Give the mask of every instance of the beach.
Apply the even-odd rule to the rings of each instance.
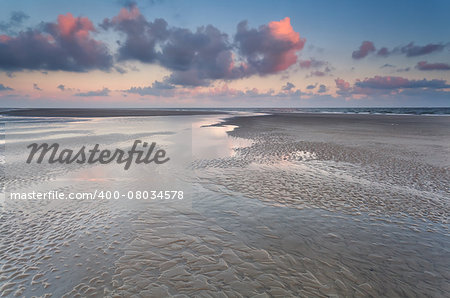
[[[288,192],[293,204],[298,208],[298,197],[305,197],[301,202],[311,207],[317,207],[353,211],[363,208],[370,212],[393,213],[397,215],[403,213],[442,222],[446,222],[448,207],[447,203],[450,159],[449,133],[450,119],[446,117],[426,117],[403,115],[373,115],[309,114],[281,113],[268,116],[232,118],[224,123],[238,126],[230,135],[258,140],[254,146],[241,149],[243,158],[239,163],[243,165],[260,164],[262,166],[273,165],[287,171],[296,166],[301,168],[291,171],[293,177],[276,171],[271,178],[268,171],[255,169],[255,175],[242,174],[246,177],[254,177],[252,182],[241,182],[261,192],[255,195],[273,201],[283,200],[279,194],[283,189]],[[315,179],[310,169],[327,172],[330,176],[329,185],[324,184],[324,178]],[[263,173],[264,182],[258,178],[259,173]],[[239,182],[241,178],[233,174],[234,179]],[[305,171],[297,171],[306,166]],[[311,194],[305,196],[305,191]]]
[[[104,117],[128,117],[151,116],[168,116],[191,115],[204,115],[223,114],[223,112],[194,109],[189,110],[183,109],[170,109],[166,110],[156,109],[114,109],[96,108],[98,109],[80,108],[76,109],[72,108],[40,108],[26,109],[5,109],[5,111],[0,111],[0,114],[11,116],[40,117],[74,117],[81,118]]]
[[[28,112],[24,114],[5,114],[3,197],[0,201],[0,254],[0,296],[57,296],[164,297],[168,296],[241,297],[285,297],[422,296],[443,297],[450,291],[448,218],[449,212],[450,116],[335,114],[326,113],[238,112],[223,114],[203,112],[170,113],[159,111],[58,113]],[[125,172],[119,164],[98,164],[42,165],[25,163],[28,152],[25,146],[33,142],[58,142],[64,149],[99,144],[106,148],[129,148],[136,139],[153,141],[169,155],[170,161],[161,165],[133,165]],[[116,192],[126,195],[117,199],[10,200],[11,192],[56,191],[63,193],[93,193],[97,190]],[[129,199],[130,194],[151,190],[184,192],[183,200]]]

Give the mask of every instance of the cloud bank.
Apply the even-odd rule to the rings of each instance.
[[[353,59],[361,59],[368,56],[370,54],[376,52],[376,56],[383,57],[387,57],[394,54],[401,54],[407,57],[413,57],[420,56],[442,51],[447,46],[441,43],[432,43],[421,46],[416,45],[412,42],[404,46],[400,46],[390,50],[386,47],[383,47],[376,51],[376,48],[373,42],[369,41],[363,41],[361,45],[357,50],[353,51],[352,56]]]
[[[75,96],[84,97],[91,97],[104,96],[108,96],[110,92],[111,91],[107,88],[103,88],[102,90],[92,91],[78,93],[74,94]]]
[[[423,71],[438,70],[450,70],[450,64],[444,63],[429,63],[425,61],[421,61],[420,63],[419,61],[416,67],[416,68]]]
[[[429,80],[425,79],[419,80],[409,79],[396,76],[374,76],[374,77],[362,79],[363,80],[357,79],[353,85],[353,86],[348,82],[340,78],[335,79],[337,94],[347,97],[362,95],[378,95],[397,94],[405,92],[407,90],[417,90],[442,91],[450,87],[446,80],[434,79]]]

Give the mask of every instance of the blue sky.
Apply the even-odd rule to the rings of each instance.
[[[0,103],[4,106],[88,106],[188,107],[265,106],[450,106],[450,1],[165,1],[161,0],[130,2],[120,1],[24,1],[0,1]],[[159,30],[151,29],[156,19],[164,19]],[[131,22],[143,29],[141,33],[133,32]],[[69,33],[65,31],[64,23],[72,26]],[[237,27],[243,21],[248,21],[246,26]],[[158,38],[151,34],[165,34]]]

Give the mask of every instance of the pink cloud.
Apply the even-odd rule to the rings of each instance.
[[[275,67],[275,71],[280,71],[285,70],[297,62],[297,57],[296,52],[302,50],[305,43],[305,39],[300,39],[300,34],[294,31],[291,25],[289,16],[280,21],[273,21],[268,24],[268,26],[273,37],[276,39],[288,42],[291,46],[287,50],[280,54],[278,63]]]
[[[167,83],[184,86],[209,86],[213,80],[231,80],[243,78],[255,75],[264,75],[277,73],[285,70],[297,63],[297,52],[303,49],[305,41],[293,28],[289,16],[279,21],[273,21],[256,29],[249,29],[246,20],[238,24],[233,44],[228,35],[212,25],[198,27],[195,31],[186,28],[172,27],[163,19],[156,19],[152,22],[147,20],[139,11],[135,4],[121,10],[118,15],[110,19],[106,18],[100,26],[104,29],[110,29],[120,32],[125,36],[125,40],[121,42],[118,54],[118,60],[136,60],[146,63],[156,63],[173,72],[166,79]]]
[[[10,37],[6,35],[0,35],[0,42],[4,42],[4,43],[12,39],[10,38],[12,37]]]
[[[117,16],[113,17],[112,21],[118,23],[123,21],[137,19],[141,14],[139,10],[136,5],[132,5],[132,6],[127,9],[128,8],[122,8]]]
[[[57,21],[58,25],[58,29],[61,35],[67,37],[72,36],[76,36],[80,38],[87,38],[90,31],[95,31],[94,26],[88,18],[84,17],[79,17],[75,18],[70,12],[65,15],[59,15]]]
[[[30,29],[20,32],[15,36],[10,36],[2,35],[0,38],[0,69],[11,70],[17,70],[28,69],[78,71],[86,71],[92,69],[98,69],[107,70],[112,67],[112,58],[105,44],[92,38],[89,34],[96,30],[93,24],[87,17],[74,17],[70,12],[65,15],[59,15],[56,23],[45,23],[34,29]]]
[[[275,73],[286,70],[291,66],[297,63],[297,52],[303,49],[306,40],[300,37],[299,33],[295,32],[290,22],[290,18],[287,17],[280,21],[273,21],[266,25],[261,26],[257,29],[249,29],[246,21],[239,23],[235,37],[236,46],[241,55],[241,57],[245,59],[248,66],[248,71],[252,73],[257,73],[261,75]]]
[[[337,88],[341,90],[346,90],[350,89],[350,83],[344,80],[345,79],[337,78],[335,81]]]
[[[360,59],[365,57],[370,53],[375,51],[375,47],[372,41],[364,41],[361,45],[358,50],[355,50],[352,54],[352,58],[355,59]]]

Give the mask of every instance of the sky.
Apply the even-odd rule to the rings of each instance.
[[[413,1],[349,1],[299,1],[211,1],[147,0],[134,2],[125,0],[71,1],[0,0],[0,107],[125,107],[130,108],[193,107],[450,107],[450,1],[443,0]]]

